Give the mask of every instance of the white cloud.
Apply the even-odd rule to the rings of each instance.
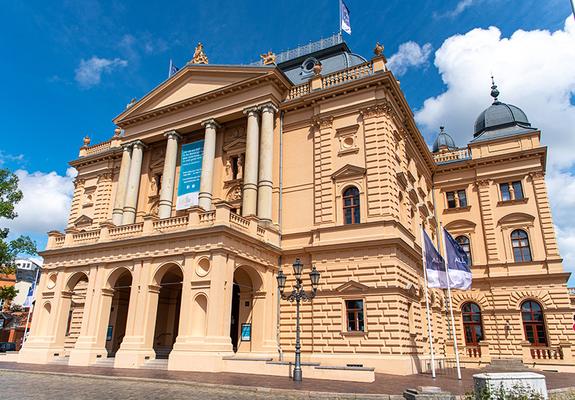
[[[2,167],[8,162],[13,162],[20,163],[24,162],[24,156],[25,155],[21,154],[16,155],[7,153],[0,149],[0,167]]]
[[[87,88],[97,85],[101,82],[101,77],[104,72],[110,72],[114,69],[124,67],[128,65],[127,61],[119,58],[111,59],[101,58],[94,56],[87,60],[82,59],[78,67],[75,71],[75,79],[82,87]]]
[[[73,181],[77,171],[73,168],[68,168],[64,177],[52,171],[48,173],[38,172],[30,173],[24,170],[18,170],[14,173],[19,177],[19,187],[23,194],[23,199],[16,205],[15,209],[18,215],[14,220],[8,220],[2,219],[1,225],[10,229],[11,236],[24,235],[45,235],[49,230],[65,228],[69,211],[74,188]]]
[[[453,18],[458,16],[464,11],[475,3],[477,3],[477,0],[460,0],[454,9],[442,14],[434,14],[434,17],[438,18],[443,17]]]
[[[389,59],[387,65],[392,72],[397,76],[401,76],[411,67],[416,67],[426,65],[431,54],[432,48],[431,44],[427,43],[422,46],[411,40],[400,45],[397,53],[393,54]]]
[[[472,138],[474,122],[479,113],[490,105],[490,75],[494,74],[500,93],[499,100],[516,105],[525,112],[533,126],[541,129],[543,144],[549,145],[547,178],[554,219],[558,227],[557,231],[562,255],[565,259],[564,265],[571,271],[575,269],[575,175],[572,171],[575,164],[575,107],[569,101],[575,93],[575,24],[571,16],[566,19],[564,28],[553,32],[545,30],[516,31],[508,38],[502,37],[499,28],[477,29],[448,38],[436,52],[434,62],[447,88],[444,92],[425,101],[423,107],[415,113],[416,121],[428,137],[435,136],[439,126],[444,124],[459,146],[463,146]]]

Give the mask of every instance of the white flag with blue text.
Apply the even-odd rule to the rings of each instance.
[[[348,7],[346,5],[343,0],[340,0],[340,29],[351,35],[350,15]]]

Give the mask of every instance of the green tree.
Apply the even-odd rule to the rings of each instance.
[[[19,291],[13,286],[3,286],[1,287],[0,288],[0,300],[3,300],[4,302],[5,307],[7,307],[12,300],[16,297]]]
[[[9,228],[0,228],[0,273],[13,273],[15,270],[14,260],[19,254],[36,255],[37,251],[35,243],[27,236],[21,236],[13,240],[8,240]],[[18,189],[18,177],[11,172],[5,169],[0,169],[0,218],[13,219],[17,217],[15,210],[15,206],[23,197],[22,191]]]

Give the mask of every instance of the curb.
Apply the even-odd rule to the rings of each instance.
[[[58,372],[28,370],[24,369],[10,369],[0,368],[0,373],[20,373],[72,377],[90,379],[98,379],[103,380],[116,379],[125,381],[157,383],[166,384],[175,384],[183,386],[196,387],[200,387],[210,389],[220,389],[232,391],[242,391],[242,392],[263,394],[267,393],[288,395],[301,398],[314,399],[328,399],[348,400],[371,399],[394,400],[405,400],[402,395],[375,394],[353,393],[323,392],[303,390],[269,388],[265,387],[253,387],[236,385],[207,383],[201,382],[151,378],[146,378],[123,376],[112,376],[89,374]]]

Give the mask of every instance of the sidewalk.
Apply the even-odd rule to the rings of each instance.
[[[245,390],[259,390],[263,391],[278,389],[312,392],[401,395],[405,389],[421,386],[439,386],[443,390],[456,395],[461,395],[472,390],[473,384],[472,375],[479,372],[478,370],[462,369],[462,381],[458,381],[455,376],[438,376],[435,380],[429,375],[416,375],[402,376],[386,374],[376,374],[375,383],[362,383],[305,379],[299,385],[286,377],[246,374],[224,373],[210,373],[139,369],[121,369],[98,367],[75,367],[63,365],[48,365],[26,364],[7,362],[0,362],[0,370],[13,370],[44,373],[52,373],[99,376],[104,377],[119,377],[174,382],[232,386],[241,387]],[[575,374],[533,371],[546,375],[548,390],[575,386]]]

